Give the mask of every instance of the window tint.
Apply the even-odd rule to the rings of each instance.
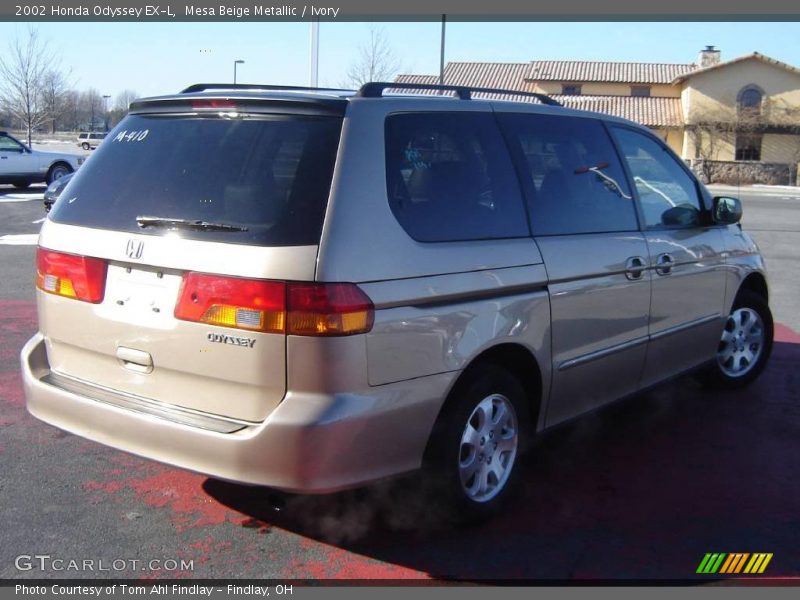
[[[54,221],[98,228],[161,235],[170,232],[165,228],[139,228],[137,216],[151,216],[172,219],[199,220],[240,226],[248,231],[179,230],[180,236],[203,240],[258,245],[318,245],[328,197],[341,125],[341,119],[288,116],[228,119],[215,117],[177,117],[129,115],[103,142],[69,184],[70,202],[58,203],[51,213]]]
[[[598,120],[534,114],[503,114],[498,117],[520,165],[527,196],[532,229],[535,235],[553,235],[638,230],[638,225],[634,202],[615,150],[602,123]]]
[[[386,121],[386,155],[387,189],[391,208],[398,221],[414,240],[426,242],[522,237],[529,235],[519,184],[506,147],[490,113],[423,113],[390,115]]]
[[[667,226],[695,226],[699,224],[701,206],[695,183],[678,162],[665,148],[647,135],[625,128],[614,128],[622,152],[629,166],[636,188],[647,228],[655,228]]]

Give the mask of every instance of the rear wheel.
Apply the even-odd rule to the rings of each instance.
[[[63,163],[57,163],[52,166],[48,172],[47,177],[47,184],[50,185],[51,183],[72,172],[72,170],[67,164]]]
[[[529,417],[528,402],[523,387],[517,378],[507,370],[494,365],[480,365],[464,375],[451,394],[437,422],[431,441],[427,458],[428,471],[433,474],[442,494],[459,520],[470,521],[490,516],[512,495],[519,479],[519,459],[529,432]]]
[[[83,142],[81,145],[82,149],[87,151],[90,150],[90,144],[86,142]]]
[[[727,389],[744,387],[756,379],[763,370],[771,352],[773,340],[773,320],[770,309],[762,297],[748,290],[740,290],[724,325],[714,363],[701,373],[701,380],[708,386]]]

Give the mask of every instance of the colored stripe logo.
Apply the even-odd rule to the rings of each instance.
[[[773,557],[773,553],[706,553],[696,571],[699,574],[763,574],[767,566]]]

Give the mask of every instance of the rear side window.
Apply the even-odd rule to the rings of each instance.
[[[416,241],[433,242],[523,237],[529,235],[519,184],[506,147],[492,115],[487,113],[458,112],[454,113],[415,113],[390,115],[386,121],[386,166],[388,198],[393,213],[406,232]]]
[[[341,118],[292,116],[257,116],[241,118],[129,115],[108,136],[64,190],[64,201],[56,203],[50,217],[56,222],[104,229],[160,235],[170,232],[166,227],[140,227],[136,218],[143,216],[206,222],[234,226],[223,231],[180,229],[172,233],[186,238],[244,244],[277,246],[318,244],[331,183],[341,126]]]
[[[500,114],[498,118],[519,164],[528,203],[533,235],[557,235],[638,230],[635,204],[614,147],[602,124],[599,120],[537,114]]]

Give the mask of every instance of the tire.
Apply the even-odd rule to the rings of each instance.
[[[25,189],[29,188],[31,184],[30,182],[19,182],[13,184],[16,189],[24,190]]]
[[[72,172],[71,167],[65,163],[57,163],[51,166],[47,174],[47,185],[50,185],[54,181]]]
[[[82,149],[86,151],[90,150],[90,144],[86,142],[83,142],[81,145]]]
[[[520,459],[530,432],[529,401],[519,380],[507,370],[494,364],[478,365],[466,372],[451,392],[437,421],[426,451],[425,470],[436,484],[438,499],[445,502],[451,516],[461,523],[480,521],[491,516],[512,497],[517,488],[520,476]]]
[[[699,378],[706,387],[721,389],[733,389],[744,388],[755,380],[761,373],[765,367],[772,349],[774,332],[773,318],[768,305],[761,296],[748,290],[740,290],[735,300],[722,332],[719,346],[714,362],[699,374]]]

